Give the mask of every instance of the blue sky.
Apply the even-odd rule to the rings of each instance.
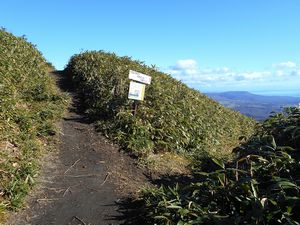
[[[1,4],[0,17],[0,25],[16,35],[24,35],[41,50],[45,57],[59,69],[63,69],[71,56],[83,50],[104,50],[114,52],[120,55],[128,55],[143,61],[150,65],[154,64],[163,71],[170,73],[174,77],[203,92],[241,90],[267,94],[300,95],[300,13],[300,0],[169,0],[97,0],[54,0],[48,1],[26,0],[2,0]]]

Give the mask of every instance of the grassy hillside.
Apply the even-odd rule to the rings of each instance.
[[[171,152],[182,153],[186,155],[197,155],[205,152],[209,154],[223,154],[237,144],[238,138],[242,135],[248,136],[253,131],[254,121],[242,115],[224,107],[195,90],[189,88],[184,84],[161,72],[138,61],[135,61],[128,57],[118,57],[117,55],[100,51],[92,51],[74,55],[70,60],[66,68],[66,73],[73,77],[74,82],[81,94],[87,112],[90,116],[98,121],[98,129],[138,156],[146,156],[151,153],[164,152]],[[152,76],[152,83],[146,87],[145,100],[139,104],[139,108],[136,116],[132,116],[132,109],[133,101],[127,99],[129,83],[128,75],[130,69]]]
[[[48,137],[55,134],[54,122],[63,111],[65,102],[64,98],[56,89],[53,80],[48,76],[49,65],[38,50],[30,43],[23,38],[16,37],[2,29],[0,32],[0,222],[1,220],[1,213],[6,209],[13,209],[20,206],[23,198],[26,194],[33,183],[37,172],[37,165],[36,160]]]
[[[145,190],[141,198],[145,208],[143,218],[147,218],[143,224],[191,224],[222,225],[231,224],[235,225],[248,224],[276,225],[285,224],[298,225],[300,220],[300,108],[289,108],[283,113],[274,115],[264,122],[255,135],[241,146],[235,149],[237,155],[235,159],[224,164],[216,159],[208,157],[202,159],[200,166],[195,172],[193,181],[182,184],[174,184],[174,186],[155,188]]]

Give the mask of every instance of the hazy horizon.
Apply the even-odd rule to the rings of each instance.
[[[288,91],[284,92],[272,91],[255,91],[239,90],[241,91],[236,90],[236,91],[227,90],[225,91],[208,91],[203,93],[217,93],[234,92],[248,92],[252,94],[260,95],[265,96],[282,96],[295,97],[299,97],[300,99],[300,91]]]

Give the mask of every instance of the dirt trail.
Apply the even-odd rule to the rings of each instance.
[[[73,102],[67,114],[60,124],[62,133],[60,139],[57,151],[49,154],[42,159],[42,167],[37,186],[28,198],[25,209],[13,214],[10,218],[8,224],[15,225],[22,225],[26,224],[37,225],[71,225],[75,224],[106,225],[111,224],[113,225],[125,223],[126,215],[119,210],[118,202],[127,197],[139,187],[145,184],[147,180],[142,170],[136,167],[134,160],[124,154],[120,153],[118,146],[111,145],[104,137],[94,131],[94,127],[82,114],[78,113],[78,105],[76,96],[68,84],[70,82],[60,74],[56,73],[59,85],[62,90],[69,92],[72,97]]]

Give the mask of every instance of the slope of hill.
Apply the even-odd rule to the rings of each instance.
[[[224,155],[226,151],[237,144],[238,138],[242,135],[250,135],[254,126],[254,121],[238,113],[224,107],[197,91],[189,88],[185,85],[169,76],[128,57],[119,57],[114,54],[97,51],[89,51],[72,56],[66,68],[66,73],[73,77],[75,83],[82,96],[87,113],[96,120],[98,120],[98,129],[130,151],[139,156],[147,156],[152,153],[167,152],[183,153],[189,155],[197,155],[203,153]],[[152,83],[146,87],[145,101],[139,103],[139,109],[136,116],[132,116],[132,109],[133,101],[127,99],[129,83],[128,75],[130,69],[150,75],[152,79]]]
[[[205,93],[210,97],[219,102],[223,105],[238,111],[243,114],[250,117],[260,121],[265,119],[269,116],[271,112],[281,112],[284,107],[297,106],[300,102],[300,97],[278,96],[266,96],[253,94],[249,92],[239,91],[231,91],[233,92],[211,93]]]
[[[0,31],[0,222],[4,209],[13,209],[20,206],[22,200],[34,182],[34,178],[37,173],[37,166],[36,159],[44,145],[45,145],[46,137],[55,134],[54,122],[62,113],[64,109],[65,99],[57,90],[52,79],[48,76],[49,65],[38,50],[30,43],[23,38],[16,37],[2,29]]]
[[[142,202],[137,211],[141,213],[145,212],[142,218],[146,221],[142,224],[156,224],[160,225],[169,224],[233,224],[237,225],[244,224],[258,224],[271,225],[290,224],[297,225],[300,221],[300,173],[300,108],[286,108],[283,113],[273,115],[261,124],[255,135],[239,147],[234,150],[237,154],[235,158],[225,163],[209,157],[203,157],[196,168],[193,178],[186,181],[183,177],[179,178],[171,185],[158,188],[150,188],[144,191],[141,197]]]

